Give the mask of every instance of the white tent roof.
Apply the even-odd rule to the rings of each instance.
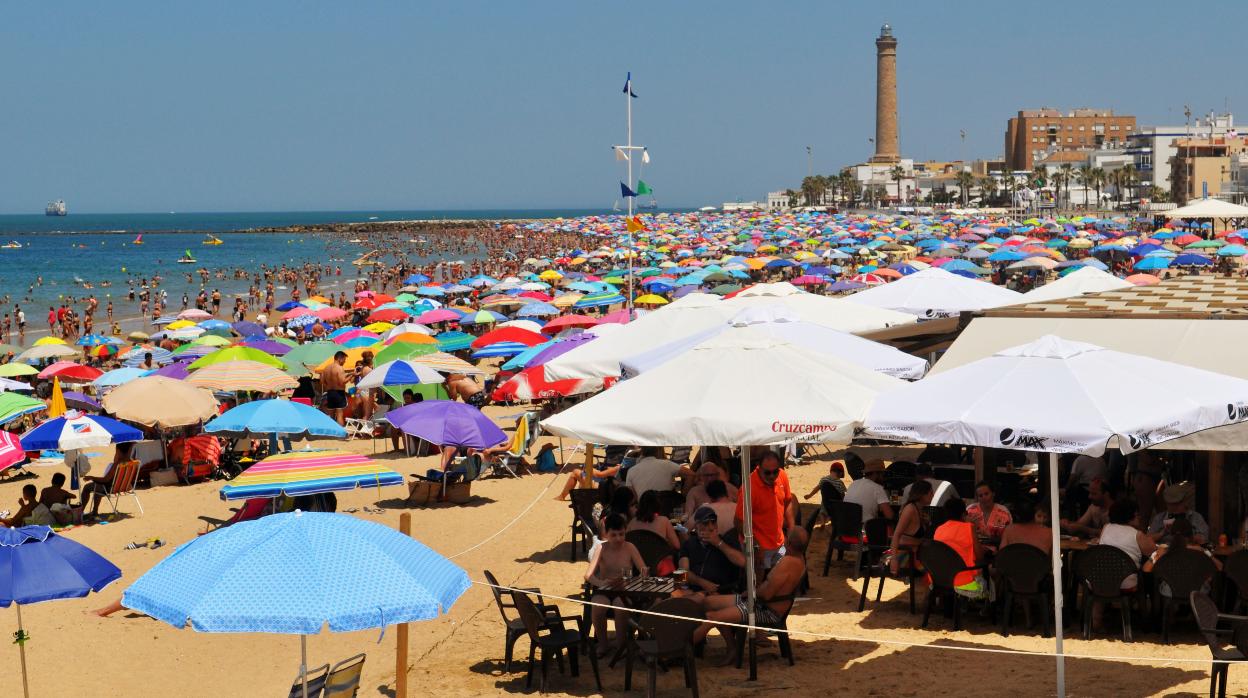
[[[1029,303],[1055,300],[1079,296],[1087,294],[1133,287],[1133,284],[1101,270],[1088,266],[1084,266],[1060,278],[1024,293],[1020,302]]]
[[[769,336],[897,378],[906,379],[919,379],[926,373],[929,362],[892,347],[818,324],[803,321],[780,300],[772,299],[773,303],[748,307],[723,324],[684,337],[621,361],[625,376],[633,377],[659,366],[708,340],[746,326]]]
[[[932,267],[903,277],[896,281],[860,291],[848,297],[846,301],[873,307],[890,309],[911,314],[923,318],[948,317],[964,311],[979,310],[1021,303],[1022,294],[986,282],[969,279],[936,267]]]
[[[915,317],[902,313],[850,303],[845,300],[811,294],[797,289],[790,284],[766,284],[765,295],[739,296],[726,300],[710,294],[690,294],[625,325],[621,330],[563,354],[545,365],[546,377],[551,380],[579,378],[601,378],[621,375],[620,362],[624,359],[722,324],[744,308],[777,303],[776,294],[794,291],[782,297],[785,304],[799,319],[846,332],[862,332],[915,322]]]
[[[1027,344],[1016,346],[879,396],[863,424],[867,434],[887,439],[958,444],[1057,453],[1080,453],[1099,457],[1111,444],[1128,453],[1202,430],[1248,419],[1248,380],[1047,335]],[[1144,383],[1157,399],[1143,399],[1133,387]]]
[[[1162,214],[1168,218],[1241,218],[1248,217],[1248,207],[1212,198],[1204,198],[1182,207],[1166,211]]]
[[[542,426],[553,433],[593,443],[633,445],[767,445],[803,440],[847,442],[876,395],[905,385],[902,381],[767,335],[750,326],[729,330],[634,378],[629,379],[542,422]]]

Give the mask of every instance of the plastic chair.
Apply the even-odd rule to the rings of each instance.
[[[525,412],[518,417],[515,424],[513,436],[506,451],[491,458],[489,465],[492,474],[501,472],[514,478],[518,476],[512,463],[518,464],[529,451],[534,435],[532,428],[537,419],[537,412]]]
[[[1201,591],[1217,572],[1213,562],[1204,553],[1184,548],[1167,551],[1154,565],[1153,574],[1158,583],[1158,595],[1162,601],[1160,605],[1162,638],[1163,645],[1169,643],[1169,630],[1173,608],[1176,604],[1181,605],[1189,603],[1189,598],[1192,593]],[[1169,587],[1170,596],[1161,593],[1162,581]]]
[[[685,683],[694,698],[699,696],[695,654],[692,636],[704,618],[704,614],[699,604],[690,599],[674,598],[661,601],[651,608],[652,612],[683,617],[687,620],[650,615],[643,615],[638,619],[629,621],[640,634],[628,647],[625,666],[624,691],[630,691],[634,657],[639,656],[648,668],[647,697],[652,698],[656,695],[658,670],[664,661],[679,660],[683,661]]]
[[[766,635],[776,635],[781,657],[787,659],[790,666],[796,664],[787,628],[787,619],[792,609],[792,604],[789,609],[785,611],[776,623],[766,624],[756,620],[755,632],[760,631]],[[741,669],[747,644],[747,636],[751,633],[737,628],[735,635],[737,647],[737,656],[736,667]],[[754,681],[757,677],[757,658],[755,644],[749,643],[749,678]]]
[[[685,498],[679,491],[658,491],[659,503],[658,513],[666,517],[671,518],[673,511],[684,506]],[[692,514],[692,512],[686,512],[686,514]]]
[[[520,617],[508,618],[507,609],[516,610],[514,597],[517,592],[500,589],[501,585],[491,571],[484,569],[484,574],[504,623],[505,631],[505,672],[510,672],[512,663],[514,644],[518,638],[528,633],[523,621]],[[575,620],[580,628],[580,617],[563,617],[556,606],[546,606],[539,601],[535,604],[541,612],[547,623],[560,623],[564,620]],[[526,588],[523,590],[540,596],[540,588]]]
[[[637,548],[650,573],[655,574],[661,562],[666,558],[670,558],[675,552],[664,538],[652,532],[643,530],[634,530],[626,533],[625,539]]]
[[[984,569],[984,565],[967,566],[961,556],[950,546],[940,541],[932,540],[923,540],[918,551],[918,559],[930,576],[931,582],[926,601],[921,627],[927,627],[936,596],[942,594],[952,598],[954,630],[961,630],[961,610],[968,599],[954,592],[957,574],[971,570]]]
[[[1208,595],[1198,591],[1190,592],[1188,599],[1200,631],[1208,646],[1213,660],[1210,678],[1210,698],[1225,698],[1227,679],[1231,662],[1241,662],[1248,659],[1242,652],[1224,639],[1231,636],[1232,630],[1228,627],[1218,628],[1220,622],[1241,623],[1248,621],[1248,616],[1241,616],[1219,613],[1216,604]]]
[[[1241,612],[1248,604],[1248,549],[1242,549],[1233,553],[1224,561],[1222,571],[1226,578],[1232,582],[1235,589],[1234,601],[1229,606],[1233,612]]]
[[[1136,561],[1120,549],[1109,545],[1094,545],[1079,553],[1074,560],[1074,572],[1081,581],[1084,592],[1082,605],[1083,639],[1091,639],[1092,607],[1094,600],[1109,604],[1118,603],[1122,614],[1124,639],[1129,642],[1133,640],[1133,634],[1130,602],[1134,593],[1123,590],[1120,586],[1129,576],[1138,572]]]
[[[578,536],[580,540],[582,552],[589,552],[591,539],[598,534],[593,519],[593,508],[600,494],[597,489],[583,489],[579,488],[571,491],[569,505],[572,511],[570,561],[575,561]]]
[[[867,522],[864,527],[866,532],[866,544],[861,550],[865,563],[862,567],[863,583],[858,609],[859,613],[864,610],[872,577],[878,578],[879,583],[875,600],[880,602],[885,579],[894,578],[905,581],[909,587],[910,614],[916,613],[916,592],[914,580],[922,574],[913,565],[913,556],[905,568],[900,569],[897,575],[892,575],[890,566],[883,561],[883,555],[891,546],[888,521],[878,518]]]
[[[564,650],[568,653],[572,676],[579,676],[578,655],[579,649],[585,644],[582,633],[578,630],[565,629],[562,623],[552,624],[545,622],[542,613],[528,597],[521,593],[513,595],[516,608],[524,624],[531,643],[526,681],[526,689],[531,688],[533,675],[536,665],[535,661],[536,653],[540,650],[541,681],[538,690],[545,692],[548,676],[548,667],[551,654],[561,657]],[[592,649],[587,654],[593,670],[598,692],[602,691],[597,659]]]
[[[993,568],[1000,586],[1002,601],[1002,611],[1001,634],[1008,637],[1013,607],[1016,600],[1023,602],[1027,625],[1031,627],[1031,601],[1038,601],[1043,615],[1042,636],[1048,637],[1048,628],[1051,623],[1051,566],[1049,556],[1037,547],[1020,542],[1002,547],[993,560]]]
[[[358,692],[366,655],[361,653],[340,662],[333,667],[326,678],[322,698],[354,698]]]
[[[824,563],[823,576],[828,576],[833,550],[837,551],[837,561],[843,560],[844,551],[857,551],[862,543],[861,537],[863,513],[861,505],[855,503],[842,501],[824,502],[832,522],[832,529],[830,533],[828,547]],[[856,563],[853,579],[857,579],[858,572]]]

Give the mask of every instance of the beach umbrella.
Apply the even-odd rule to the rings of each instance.
[[[206,345],[184,344],[172,350],[170,358],[174,360],[190,359],[192,362],[196,359],[212,354],[220,350],[219,348]],[[138,352],[131,352],[133,354]]]
[[[413,359],[422,355],[435,353],[440,349],[436,343],[428,342],[413,343],[404,341],[391,344],[382,348],[375,353],[374,361],[377,365],[402,359]]]
[[[69,408],[84,411],[93,411],[97,412],[102,411],[102,407],[100,403],[93,398],[81,392],[73,391],[64,391],[62,395],[68,409]]]
[[[277,341],[269,339],[252,338],[243,341],[243,345],[252,348],[257,349],[271,355],[279,357],[286,355],[292,350],[292,347]]]
[[[518,344],[524,347],[534,346],[548,341],[547,337],[541,334],[516,327],[505,327],[496,329],[486,333],[475,339],[471,344],[472,348],[479,349],[502,342]]]
[[[451,310],[442,308],[426,311],[415,317],[414,322],[425,325],[457,320],[459,320],[461,316],[457,313]]]
[[[132,584],[123,594],[123,606],[183,629],[188,625],[200,632],[259,632],[301,635],[303,691],[308,696],[306,638],[327,626],[331,632],[347,632],[434,618],[443,613],[472,585],[465,571],[409,536],[375,523],[343,514],[296,511],[238,523],[184,544]]]
[[[253,465],[220,490],[222,500],[231,500],[285,496],[294,497],[354,489],[358,487],[403,485],[404,476],[361,455],[338,450],[310,450],[284,453],[272,455]]]
[[[19,435],[5,431],[0,431],[0,473],[11,467],[28,462],[26,454],[21,445]]]
[[[287,366],[284,362],[260,350],[244,346],[233,346],[216,351],[201,358],[190,364],[188,368],[192,371],[221,363],[239,361],[251,361],[267,365],[280,370],[285,370]]]
[[[387,420],[394,426],[407,434],[421,438],[435,445],[444,446],[449,445],[481,449],[497,446],[508,439],[503,431],[477,408],[469,404],[446,400],[426,400],[421,402],[401,407],[387,413]]]
[[[59,378],[53,378],[53,385],[48,405],[48,417],[60,417],[67,413],[67,408],[64,398]]]
[[[1072,453],[1100,457],[1111,446],[1127,454],[1206,429],[1244,421],[1248,416],[1248,380],[1048,335],[1030,343],[1006,349],[988,357],[950,369],[878,397],[864,421],[864,433],[875,438],[925,443],[946,443],[1050,453],[1050,497],[1053,511],[1058,511],[1057,453]],[[1058,694],[1064,694],[1064,660],[1062,656],[1062,599],[1058,527],[1052,527]],[[1144,400],[1122,386],[1137,384],[1140,376],[1148,376],[1149,387],[1165,400]]]
[[[1162,256],[1147,256],[1139,259],[1135,262],[1132,268],[1135,270],[1145,271],[1166,269],[1171,265],[1172,260]]]
[[[319,436],[346,438],[346,430],[333,419],[319,410],[303,404],[283,399],[268,399],[248,402],[233,408],[206,424],[204,432],[239,438],[266,437],[272,434]]]
[[[933,267],[906,276],[894,282],[861,291],[849,297],[848,302],[913,314],[921,318],[949,317],[964,311],[980,310],[1015,304],[1022,302],[1022,294],[990,283],[964,278],[940,268]]]
[[[6,424],[28,414],[33,414],[48,409],[47,405],[41,400],[26,396],[16,392],[5,392],[0,394],[0,425]],[[0,432],[1,435],[8,432]]]
[[[433,345],[437,345],[437,340],[433,336],[426,334],[410,332],[389,336],[383,343],[387,345],[398,343],[425,344]]]
[[[466,315],[460,319],[460,324],[491,324],[508,319],[503,315],[494,311],[484,310],[480,310],[473,313]]]
[[[146,376],[131,381],[109,392],[103,399],[103,406],[106,411],[120,419],[150,427],[171,428],[199,424],[217,415],[218,402],[211,392],[180,380],[163,376]]]
[[[486,375],[484,371],[461,359],[445,352],[435,352],[435,353],[414,357],[412,361],[429,367],[443,373],[457,373],[467,375]]]
[[[1124,280],[1136,286],[1150,286],[1160,283],[1160,279],[1153,275],[1140,273],[1142,274],[1134,274],[1127,276]]]
[[[197,346],[224,347],[229,346],[233,344],[233,339],[217,334],[205,334],[194,339],[190,343]]]
[[[526,304],[519,308],[515,314],[516,318],[557,316],[562,311],[557,307],[545,302],[534,301]]]
[[[234,332],[240,336],[246,338],[256,336],[266,336],[265,328],[257,323],[249,321],[240,321],[232,324],[231,327]]]
[[[119,386],[148,374],[147,370],[137,368],[123,367],[102,374],[91,383],[98,389],[104,389],[113,388]]]
[[[331,342],[323,341],[317,341],[295,346],[286,354],[282,357],[283,362],[287,364],[286,374],[294,376],[306,375],[310,372],[307,366],[317,366],[333,356],[341,347]]]
[[[464,350],[470,348],[472,343],[477,337],[463,332],[455,331],[448,331],[436,335],[435,339],[440,350],[444,352]]]
[[[85,347],[91,347],[112,344],[116,344],[125,343],[118,339],[97,334],[87,334],[78,339],[74,344]]]
[[[123,362],[123,366],[136,367],[145,361],[145,354],[150,353],[152,354],[153,363],[157,365],[165,365],[174,361],[175,357],[173,353],[168,350],[161,347],[146,345],[142,345],[133,348]]]
[[[25,645],[31,639],[24,629],[21,617],[21,606],[54,600],[84,597],[93,591],[98,592],[122,576],[120,569],[98,554],[74,540],[57,535],[48,526],[25,526],[11,529],[0,527],[0,607],[6,608],[12,605],[16,608],[18,629],[14,637],[21,659],[23,692],[29,698]]]
[[[160,376],[170,378],[176,380],[184,380],[189,374],[187,367],[191,360],[188,359],[183,361],[178,361],[159,368],[150,374],[152,376]]]
[[[475,350],[472,354],[472,358],[476,359],[500,357],[509,357],[517,355],[529,348],[525,344],[518,342],[497,342]]]
[[[23,448],[28,451],[81,449],[142,440],[144,435],[137,429],[111,418],[98,415],[86,415],[79,412],[69,411],[65,415],[49,419],[25,433],[21,438]]]
[[[444,382],[443,376],[433,369],[426,366],[412,361],[402,360],[396,360],[377,365],[371,372],[357,383],[357,388],[366,389],[387,386],[404,386],[422,384],[435,384]]]
[[[49,335],[42,337],[34,342],[33,346],[64,345],[68,344],[65,340],[61,338]]]
[[[0,366],[0,377],[13,377],[31,375],[36,375],[40,372],[28,364],[17,362],[10,362]]]
[[[594,379],[567,379],[556,381],[547,381],[542,366],[534,366],[521,371],[497,387],[492,393],[491,398],[495,401],[528,401],[581,394],[602,388],[602,381]]]
[[[130,346],[121,346],[114,344],[102,344],[96,346],[85,348],[86,355],[97,358],[107,358],[122,355],[129,352],[131,348]]]
[[[7,391],[32,391],[34,388],[30,384],[8,378],[0,377],[0,393]]]
[[[23,362],[34,363],[53,358],[75,357],[78,353],[75,349],[63,344],[45,344],[33,346],[17,355],[14,360]]]
[[[612,290],[589,293],[573,303],[573,308],[589,308],[604,307],[620,303],[625,303],[626,299],[616,291]]]
[[[424,325],[413,322],[406,322],[395,326],[384,332],[382,336],[383,341],[387,341],[395,337],[406,334],[420,334],[429,336],[433,335],[433,331]]]
[[[69,382],[77,382],[81,383],[93,381],[103,375],[102,371],[96,368],[66,361],[59,361],[50,365],[39,372],[38,377],[42,379],[57,377]]]
[[[178,313],[177,318],[181,320],[188,320],[199,321],[209,319],[213,317],[211,313],[197,308],[189,308]]]
[[[247,360],[237,360],[213,364],[191,372],[183,382],[190,385],[222,391],[257,391],[267,393],[296,388],[299,382],[286,373],[269,365]],[[187,368],[194,368],[193,364]]]
[[[1214,263],[1212,259],[1203,255],[1194,253],[1178,254],[1171,262],[1171,266],[1210,266]]]
[[[552,340],[541,344],[530,347],[515,355],[505,362],[499,368],[500,371],[516,371],[525,368],[530,360],[539,353],[545,349],[555,344],[557,340]]]

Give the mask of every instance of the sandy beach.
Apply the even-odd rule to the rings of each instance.
[[[139,490],[145,513],[138,516],[131,501],[122,502],[123,516],[107,524],[73,528],[64,534],[102,553],[122,569],[125,577],[96,596],[24,607],[23,617],[31,639],[26,646],[33,690],[37,696],[89,691],[112,695],[283,695],[298,671],[299,643],[297,636],[197,633],[126,611],[104,619],[89,612],[116,599],[126,586],[204,527],[202,517],[224,519],[231,505],[218,499],[219,481],[191,485]],[[908,615],[903,584],[888,581],[882,601],[856,613],[860,585],[849,580],[850,563],[835,563],[828,577],[819,576],[827,535],[821,527],[810,546],[811,597],[798,601],[788,623],[794,634],[796,667],[782,662],[774,645],[760,650],[759,681],[749,683],[745,669],[713,667],[723,651],[719,638],[713,635],[698,670],[702,694],[734,696],[781,690],[812,696],[834,687],[850,695],[931,696],[935,684],[973,696],[999,695],[1001,678],[1009,676],[1015,696],[1040,696],[1053,694],[1053,658],[957,651],[951,647],[1050,652],[1053,641],[1021,630],[1004,639],[986,618],[970,617],[963,631],[952,633],[950,621],[935,616],[929,630],[918,630],[919,617]],[[484,581],[483,570],[491,570],[503,584],[538,588],[557,596],[577,593],[586,562],[568,562],[570,513],[565,503],[552,500],[566,476],[546,474],[477,481],[469,505],[407,508],[401,488],[368,489],[339,494],[339,510],[357,509],[354,515],[397,528],[401,512],[412,513],[414,536],[464,567],[474,581]],[[442,619],[412,625],[409,676],[410,695],[474,696],[524,692],[523,661],[502,673],[502,624],[488,588],[476,584]],[[1198,696],[1207,692],[1208,653],[1189,619],[1177,623],[1171,646],[1156,644],[1152,635],[1130,644],[1109,633],[1090,641],[1067,639],[1070,654],[1124,657],[1113,661],[1073,659],[1067,661],[1069,695]],[[368,654],[360,695],[395,695],[395,631],[322,634],[309,639],[309,665],[331,664],[363,651]],[[32,467],[38,478],[0,482],[0,504],[13,507],[25,481],[43,486],[60,467]],[[587,665],[579,679],[554,675],[551,694],[584,696],[596,694]],[[806,493],[826,470],[826,456],[789,470],[795,492]],[[20,695],[18,653],[9,647],[0,662],[0,694]],[[423,472],[434,461],[381,453],[376,456],[403,473]],[[623,694],[623,668],[602,666],[604,694]],[[659,692],[678,695],[683,689],[678,671],[659,676]],[[160,537],[173,545],[158,550],[125,550],[126,543]],[[1231,669],[1231,692],[1248,692],[1248,676]],[[364,439],[344,443],[349,450],[371,454],[373,446]],[[6,633],[16,628],[12,609],[0,612]],[[489,407],[491,417],[517,413],[515,408]],[[559,602],[568,615],[578,611],[571,602]],[[527,639],[517,644],[517,656],[526,656]],[[1113,614],[1106,616],[1110,633],[1118,626]],[[381,515],[361,511],[378,504]],[[873,451],[884,457],[896,450],[878,449]],[[803,636],[800,631],[839,638]]]

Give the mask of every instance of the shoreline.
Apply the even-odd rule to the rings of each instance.
[[[12,231],[0,233],[0,237],[11,236],[136,235],[163,235],[180,234],[203,235],[240,234],[331,234],[351,232],[393,232],[411,229],[418,230],[461,229],[468,227],[483,227],[501,224],[522,224],[555,219],[551,218],[483,218],[479,219],[421,219],[330,223],[246,228],[229,230],[181,229],[141,230],[135,229],[109,230]]]

